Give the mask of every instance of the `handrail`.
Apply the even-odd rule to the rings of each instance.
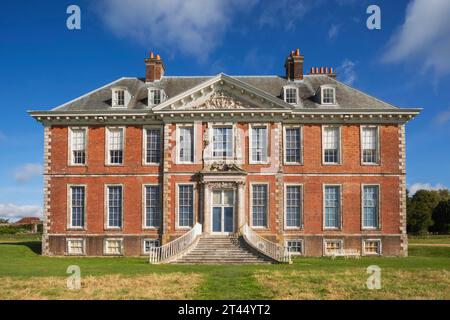
[[[202,231],[202,224],[197,223],[191,230],[180,237],[162,246],[156,247],[151,247],[149,255],[149,262],[152,264],[157,264],[166,261],[175,257],[191,246],[197,239],[201,235]]]
[[[251,228],[246,224],[241,227],[241,232],[243,236],[245,241],[253,247],[265,255],[281,263],[292,263],[291,254],[288,247],[272,242],[259,235]]]

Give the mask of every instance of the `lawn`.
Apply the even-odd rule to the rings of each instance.
[[[39,255],[40,243],[34,239],[26,238],[11,239],[1,237],[0,242],[0,299],[450,299],[450,247],[411,246],[409,258],[363,258],[356,260],[317,258],[299,258],[291,265],[149,265],[144,258],[95,258],[43,257]],[[77,265],[81,268],[82,286],[81,290],[67,290],[66,285],[67,275],[66,270],[69,265]],[[381,280],[382,288],[378,290],[367,290],[366,285],[367,276],[366,268],[371,265],[378,265],[381,269]]]

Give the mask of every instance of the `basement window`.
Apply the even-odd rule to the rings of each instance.
[[[363,241],[363,254],[366,255],[381,255],[381,240],[379,239],[369,239]]]
[[[155,239],[144,239],[143,244],[143,253],[145,254],[149,254],[151,248],[159,247],[159,240]]]
[[[67,254],[70,255],[83,255],[84,253],[84,240],[82,239],[67,239]]]
[[[291,240],[286,240],[286,246],[289,250],[292,255],[302,255],[303,253],[303,240],[297,239],[289,239]]]
[[[104,253],[107,255],[122,255],[123,248],[123,244],[122,239],[107,239],[105,240],[105,244]]]

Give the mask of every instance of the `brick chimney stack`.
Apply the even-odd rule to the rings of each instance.
[[[152,52],[150,52],[150,57],[144,59],[146,66],[146,82],[150,82],[159,81],[164,75],[164,70],[165,70],[163,61],[162,61],[160,56],[157,53],[156,55]]]
[[[289,80],[302,80],[303,78],[303,68],[304,56],[300,54],[300,50],[296,48],[296,51],[292,51],[285,61],[286,77]]]

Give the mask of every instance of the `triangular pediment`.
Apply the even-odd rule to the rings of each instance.
[[[153,109],[154,112],[187,111],[222,111],[245,110],[289,110],[293,107],[280,99],[234,78],[220,73],[219,75],[197,86],[169,99]]]

